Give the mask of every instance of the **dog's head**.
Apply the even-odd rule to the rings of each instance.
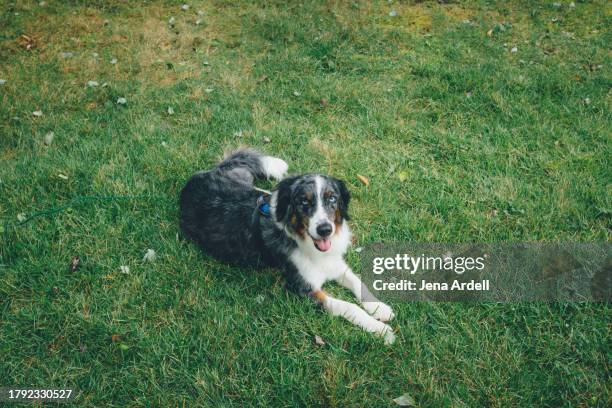
[[[333,235],[340,231],[345,220],[349,220],[348,209],[350,195],[343,181],[328,176],[317,174],[308,174],[286,178],[282,180],[275,189],[275,214],[276,221],[282,224],[295,235],[304,240],[312,240],[314,246],[321,252],[326,252],[331,248]]]

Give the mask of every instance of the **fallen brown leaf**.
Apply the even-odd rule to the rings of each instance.
[[[117,334],[113,334],[111,337],[111,341],[114,343],[116,343],[120,341],[121,339],[121,335]]]
[[[325,342],[320,336],[316,335],[314,337],[314,341],[316,345],[322,346],[326,344]]]
[[[356,176],[365,186],[369,186],[369,179],[367,177],[357,174],[357,176]]]
[[[23,34],[17,39],[17,44],[22,48],[29,51],[34,49],[38,47],[39,43],[37,38],[34,36],[30,36]]]

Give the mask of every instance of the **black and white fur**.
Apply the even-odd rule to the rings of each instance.
[[[392,329],[385,323],[395,317],[390,307],[380,301],[364,301],[361,308],[355,304],[331,297],[321,290],[326,281],[334,280],[350,290],[359,300],[365,287],[344,260],[344,256],[351,242],[351,232],[347,223],[350,195],[344,183],[337,179],[319,174],[307,174],[283,178],[288,170],[288,164],[281,159],[264,155],[254,150],[246,149],[234,152],[211,170],[198,172],[188,181],[180,195],[180,225],[184,234],[198,244],[204,252],[226,262],[259,267],[272,266],[282,270],[289,288],[299,294],[311,296],[333,315],[342,316],[367,331],[383,336],[386,343],[393,343],[395,339]],[[266,193],[254,187],[255,178],[272,178],[280,182],[272,191],[270,197],[270,215],[262,214],[257,205],[258,198]],[[376,299],[368,293],[368,299]]]

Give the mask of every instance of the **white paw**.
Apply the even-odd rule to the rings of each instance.
[[[277,158],[269,156],[264,156],[260,159],[262,167],[268,178],[272,178],[279,181],[286,175],[288,168],[288,164],[284,160]]]
[[[384,325],[385,327],[384,331],[381,334],[382,337],[383,335],[384,343],[388,345],[395,343],[396,338],[391,327],[387,325]]]
[[[382,302],[364,302],[363,305],[364,309],[376,319],[380,321],[385,322],[392,320],[395,316],[392,310],[389,306]]]

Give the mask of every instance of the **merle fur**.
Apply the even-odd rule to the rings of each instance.
[[[268,216],[261,214],[257,207],[257,200],[263,193],[253,189],[254,179],[267,177],[260,163],[261,154],[253,150],[242,150],[232,154],[211,170],[197,172],[187,183],[180,193],[180,226],[183,233],[197,244],[206,253],[222,261],[237,265],[257,267],[277,267],[282,270],[289,289],[300,294],[308,294],[313,289],[301,279],[296,267],[289,259],[290,254],[297,249],[296,241],[286,231],[290,215],[299,212],[297,201],[301,192],[310,188],[316,174],[309,174],[289,177],[282,180],[275,188],[277,195],[276,213]],[[342,181],[321,175],[333,185],[339,196],[337,205],[342,217],[348,220],[349,192]],[[301,209],[305,217],[308,209]]]

